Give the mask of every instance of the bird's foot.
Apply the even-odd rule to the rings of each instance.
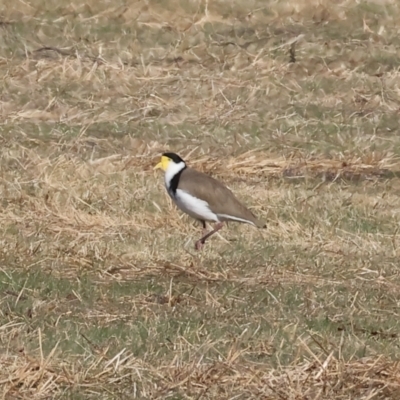
[[[204,242],[200,239],[201,240],[196,241],[195,245],[195,249],[198,251],[201,251],[202,250],[204,246]]]

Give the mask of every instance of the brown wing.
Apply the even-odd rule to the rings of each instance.
[[[236,217],[247,221],[254,224],[258,227],[264,227],[265,223],[257,219],[254,214],[243,205],[234,195],[230,190],[221,183],[213,178],[207,175],[190,168],[186,168],[182,173],[177,188],[188,192],[194,196],[205,201],[210,205],[210,209],[216,214],[219,215],[223,214],[227,216],[233,216],[232,221]],[[230,217],[221,217],[221,220],[230,220]]]

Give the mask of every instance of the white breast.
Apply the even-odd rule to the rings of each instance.
[[[180,189],[177,189],[174,199],[177,205],[180,209],[194,218],[203,220],[210,221],[218,222],[219,220],[217,215],[210,210],[208,203],[203,200],[199,199]]]

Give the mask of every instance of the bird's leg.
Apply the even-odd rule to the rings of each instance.
[[[207,228],[206,223],[203,219],[201,222],[203,227],[202,232],[202,237],[206,235],[208,232]]]
[[[195,245],[196,250],[201,250],[207,239],[222,228],[223,226],[223,222],[218,222],[215,226],[213,230],[207,233],[196,242]]]

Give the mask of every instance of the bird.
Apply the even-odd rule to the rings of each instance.
[[[201,250],[207,239],[217,232],[224,226],[224,222],[231,221],[250,224],[258,228],[266,228],[265,222],[259,219],[245,206],[237,199],[230,189],[229,189],[221,182],[208,175],[191,168],[187,166],[186,162],[178,155],[172,152],[166,152],[161,155],[161,161],[154,166],[154,170],[161,169],[165,172],[164,178],[166,190],[179,209],[195,219],[201,222],[203,228],[202,237],[195,242],[195,250]],[[215,222],[214,229],[209,232],[207,230],[206,222]]]

